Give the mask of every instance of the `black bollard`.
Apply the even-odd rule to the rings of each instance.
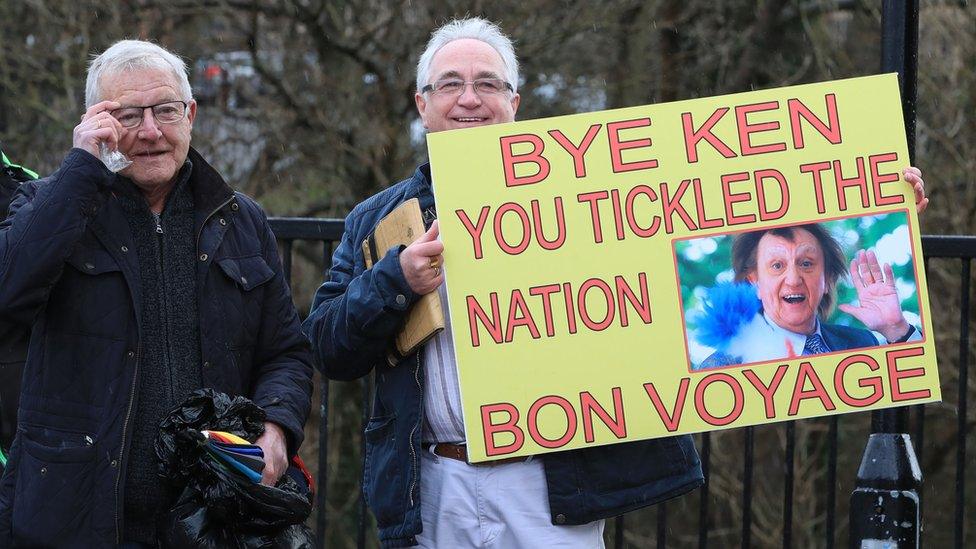
[[[892,549],[918,546],[921,532],[919,494],[922,479],[920,469],[909,436],[903,433],[889,433],[877,432],[870,435],[857,476],[856,487],[850,499],[850,548],[855,549]]]
[[[922,475],[907,429],[907,408],[893,408],[873,412],[872,429],[858,472],[856,484],[850,500],[850,549],[899,549],[920,547],[922,529],[920,495]],[[915,111],[917,72],[918,0],[882,0],[882,72],[898,71],[909,152],[914,163],[915,133]]]

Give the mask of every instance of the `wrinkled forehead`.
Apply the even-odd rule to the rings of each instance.
[[[806,256],[819,258],[823,256],[823,251],[817,239],[808,231],[801,229],[793,229],[791,238],[767,232],[760,240],[757,247],[757,254],[758,258],[769,257],[785,257]]]
[[[461,78],[504,78],[506,68],[502,57],[493,47],[486,43],[475,39],[459,39],[448,43],[438,50],[431,62],[430,76],[433,80],[456,77]]]
[[[99,80],[99,87],[102,99],[132,103],[125,100],[138,98],[137,104],[145,104],[145,100],[184,100],[180,92],[180,83],[177,77],[169,70],[153,68],[131,68],[104,73]]]

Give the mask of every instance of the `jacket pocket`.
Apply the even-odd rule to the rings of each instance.
[[[371,418],[364,433],[365,445],[364,479],[363,484],[366,502],[372,511],[380,527],[400,522],[406,507],[406,497],[405,480],[401,473],[400,460],[407,457],[399,455],[396,443],[396,415],[390,415]]]
[[[687,473],[694,464],[688,448],[683,447],[682,441],[691,437],[674,436],[578,450],[579,454],[578,464],[583,484],[595,494],[609,494],[640,487],[655,492],[657,483]],[[695,453],[692,445],[690,452]]]
[[[116,339],[124,338],[132,310],[128,289],[120,266],[107,250],[78,246],[68,258],[61,276],[52,289],[44,314],[48,322],[48,328],[65,333],[83,334]]]
[[[269,281],[274,276],[274,272],[260,255],[250,256],[250,257],[217,259],[217,262],[221,270],[244,291],[249,291]]]
[[[223,276],[217,275],[224,280],[218,282],[217,289],[213,296],[217,309],[218,318],[226,331],[228,344],[231,348],[240,349],[253,345],[259,335],[263,315],[268,313],[263,308],[265,289],[276,274],[260,255],[217,259],[215,262]]]
[[[19,439],[19,458],[17,466],[12,515],[12,532],[15,545],[55,547],[69,545],[80,542],[87,535],[91,535],[92,494],[95,478],[95,459],[96,453],[94,445],[76,445],[76,440],[65,440],[59,444],[49,439],[42,442],[31,437],[31,427],[26,427]]]
[[[67,263],[80,272],[89,275],[97,275],[121,270],[119,266],[114,259],[107,251],[100,249],[81,247],[77,247],[67,259]]]

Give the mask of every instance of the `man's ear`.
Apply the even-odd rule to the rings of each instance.
[[[511,97],[511,102],[513,110],[513,117],[516,113],[517,115],[518,108],[520,104],[520,96],[518,93],[514,93],[512,99]]]
[[[748,273],[746,277],[746,280],[750,283],[754,285],[757,284],[758,277],[757,276],[756,271],[753,270]]]
[[[197,104],[195,100],[190,100],[188,107],[187,118],[189,122],[191,128],[197,112]]]
[[[422,121],[424,128],[429,128],[426,120],[426,111],[427,102],[424,97],[422,93],[416,91],[415,96],[415,101],[416,107]]]

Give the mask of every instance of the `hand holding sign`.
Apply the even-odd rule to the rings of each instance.
[[[441,269],[443,262],[442,252],[445,246],[437,239],[439,235],[439,226],[436,219],[428,231],[411,244],[402,250],[399,257],[402,270],[409,286],[416,293],[422,295],[432,292],[442,283],[444,278]]]
[[[915,197],[916,210],[919,215],[927,208],[929,201],[925,194],[924,182],[922,178],[922,174],[919,168],[912,166],[902,171],[905,181],[912,185]]]

